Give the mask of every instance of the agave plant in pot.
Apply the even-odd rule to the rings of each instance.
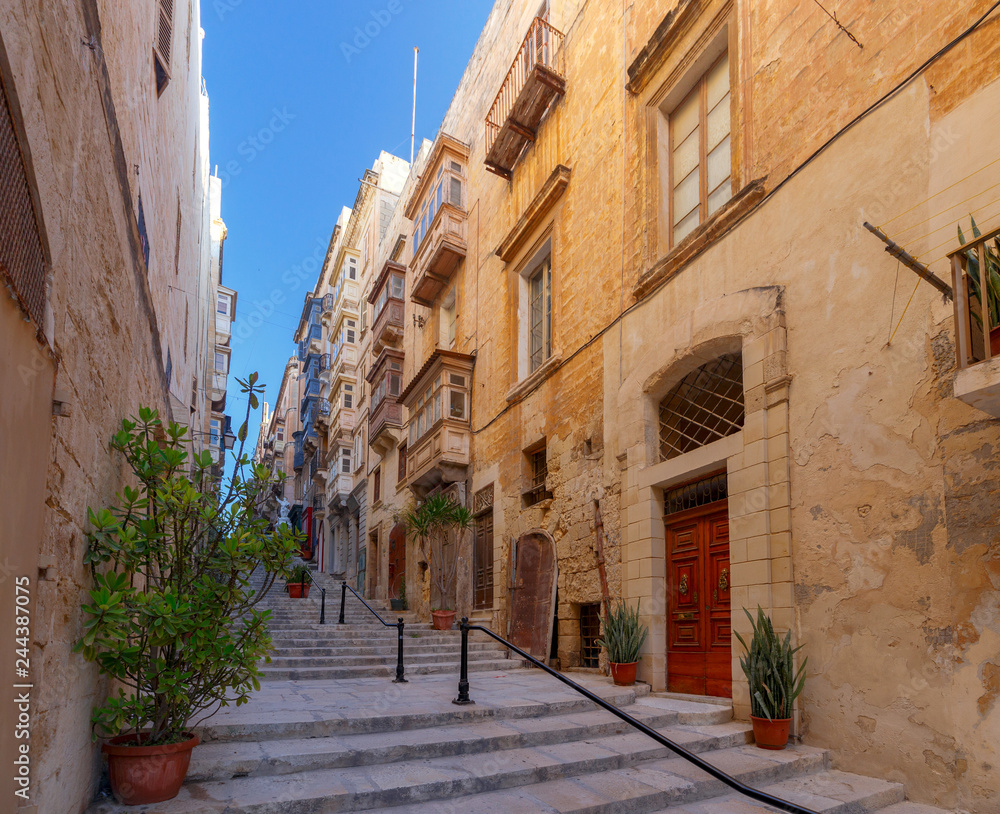
[[[603,629],[601,638],[596,643],[606,649],[612,677],[616,685],[629,686],[635,683],[637,667],[640,651],[648,635],[648,627],[640,622],[638,603],[634,609],[629,607],[623,599],[619,599],[616,605],[610,609],[602,624]]]
[[[777,750],[784,749],[788,741],[792,717],[793,703],[803,690],[807,658],[803,660],[796,672],[794,665],[794,655],[802,647],[792,648],[790,630],[782,640],[776,635],[770,618],[758,607],[757,619],[744,607],[745,612],[750,621],[753,635],[749,646],[738,630],[734,632],[747,654],[741,660],[741,666],[749,684],[751,700],[751,720],[756,743],[760,748]]]
[[[456,613],[454,606],[457,570],[460,558],[458,554],[464,533],[474,524],[471,511],[446,494],[438,493],[428,497],[420,503],[408,509],[404,516],[404,522],[409,532],[418,539],[425,556],[429,561],[432,582],[440,607],[431,610],[434,629],[447,630],[452,627]]]
[[[271,532],[260,511],[275,481],[266,467],[251,465],[243,454],[247,422],[239,429],[240,446],[233,475],[223,484],[210,450],[188,453],[188,429],[173,422],[165,426],[154,409],[142,408],[136,418],[125,420],[109,444],[113,456],[122,458],[133,476],[109,507],[89,510],[90,530],[85,558],[95,582],[84,605],[83,635],[73,648],[115,682],[111,695],[93,711],[94,736],[110,736],[102,749],[108,756],[112,791],[123,804],[159,803],[176,795],[185,777],[198,723],[223,706],[246,703],[252,690],[259,689],[259,659],[266,658],[271,642],[266,613],[255,607],[279,577],[285,577],[301,535],[287,526]],[[248,412],[259,405],[255,374],[240,384],[248,397]],[[260,568],[264,579],[251,584],[251,573]]]
[[[983,257],[985,257],[985,269],[982,275],[985,279],[986,297],[983,296],[979,254],[973,250],[966,250],[967,267],[970,297],[977,303],[977,308],[970,308],[970,314],[980,328],[984,329],[984,316],[989,315],[989,340],[991,356],[1000,356],[1000,237],[994,237],[991,244],[987,241],[983,247]],[[980,238],[982,234],[974,218],[970,216],[973,241]],[[957,226],[958,236],[961,245],[967,244],[961,225]]]

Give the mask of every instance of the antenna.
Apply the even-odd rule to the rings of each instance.
[[[414,68],[413,91],[413,107],[411,129],[411,141],[410,162],[412,166],[414,158],[415,124],[416,98],[417,78],[417,65],[419,48],[414,46]]]

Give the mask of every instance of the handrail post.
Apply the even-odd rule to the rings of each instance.
[[[325,588],[321,588],[321,606],[320,625],[325,624],[325,598],[326,592]]]
[[[408,683],[404,675],[403,653],[404,641],[404,621],[402,617],[398,617],[397,624],[398,647],[397,652],[396,677],[392,683]]]
[[[460,624],[461,634],[461,649],[459,690],[458,697],[452,702],[457,705],[467,705],[476,703],[469,697],[468,662],[468,645],[469,623],[467,617],[463,617]]]
[[[346,580],[342,582],[342,588],[340,610],[338,624],[345,624],[345,610],[347,586]]]

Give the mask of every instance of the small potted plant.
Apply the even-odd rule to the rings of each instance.
[[[756,743],[761,749],[783,750],[788,743],[794,701],[803,690],[807,658],[803,660],[797,671],[794,667],[794,655],[802,647],[792,648],[790,630],[782,640],[775,633],[770,619],[759,606],[757,619],[744,607],[753,629],[753,636],[749,646],[739,632],[733,631],[747,654],[741,661],[741,667],[748,681],[751,700],[751,720]]]
[[[640,622],[638,605],[633,609],[628,607],[623,598],[613,607],[602,622],[603,636],[596,642],[607,651],[610,670],[614,683],[621,686],[632,686],[635,682],[640,651],[648,635],[648,627]]]
[[[407,609],[406,590],[405,580],[401,577],[399,583],[398,596],[390,599],[391,610],[395,612],[405,611]]]
[[[141,408],[136,418],[125,420],[109,444],[113,456],[122,458],[132,478],[107,508],[88,509],[90,527],[85,559],[95,583],[83,605],[83,634],[73,649],[119,685],[116,691],[93,710],[94,735],[110,737],[101,748],[107,756],[112,791],[121,804],[134,805],[160,802],[176,796],[186,775],[192,750],[198,744],[195,725],[223,705],[245,703],[253,689],[259,689],[260,661],[268,658],[271,642],[266,613],[256,607],[278,578],[286,575],[300,536],[288,526],[271,531],[262,512],[275,480],[266,466],[251,465],[243,451],[248,424],[244,421],[238,435],[241,445],[229,484],[221,484],[211,450],[191,453],[187,428],[174,423],[165,426],[154,409]],[[241,387],[249,395],[247,413],[258,404],[255,372]],[[258,568],[264,575],[263,586],[250,583],[250,575]]]
[[[447,556],[445,547],[452,532],[457,535],[455,552],[460,549],[463,533],[473,525],[472,512],[444,493],[438,493],[427,498],[420,504],[409,509],[403,518],[408,530],[418,539],[426,556],[428,542],[430,546],[429,558],[432,579],[443,607],[431,609],[433,627],[437,630],[449,630],[453,627],[456,611],[450,606],[454,600],[454,590],[459,558],[456,553]]]
[[[312,577],[310,569],[304,564],[300,564],[291,569],[290,575],[286,583],[286,589],[290,598],[308,598]]]

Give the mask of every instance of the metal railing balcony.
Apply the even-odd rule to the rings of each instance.
[[[566,84],[562,52],[563,34],[542,18],[536,16],[503,82],[486,119],[485,128],[487,169],[508,179],[515,164],[526,144],[535,140],[536,131],[548,107],[556,97],[565,93]]]
[[[955,315],[956,323],[958,366],[962,369],[1000,356],[1000,228],[984,235],[977,236],[949,255],[952,265]]]

